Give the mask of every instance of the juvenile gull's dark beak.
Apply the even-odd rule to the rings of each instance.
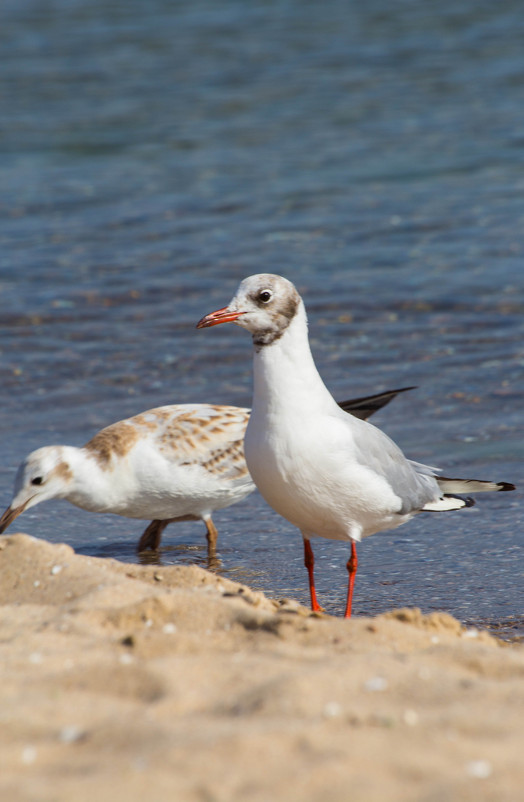
[[[227,306],[206,315],[198,322],[196,328],[202,328],[214,326],[223,323],[236,321],[244,312],[230,310]]]
[[[0,534],[2,534],[9,526],[25,509],[25,505],[21,505],[15,508],[11,507],[7,508],[0,519]]]

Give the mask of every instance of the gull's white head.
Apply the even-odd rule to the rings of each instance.
[[[273,343],[281,337],[303,306],[301,298],[293,284],[288,280],[276,274],[257,274],[244,279],[241,283],[235,295],[228,306],[207,315],[198,322],[197,328],[209,327],[226,322],[233,322],[247,329],[252,334],[255,346],[259,347]]]
[[[16,475],[13,499],[10,505],[0,519],[0,533],[4,532],[11,523],[25,510],[43,501],[55,498],[62,498],[66,496],[73,480],[73,472],[64,457],[62,446],[49,446],[34,451],[28,455],[19,467]]]

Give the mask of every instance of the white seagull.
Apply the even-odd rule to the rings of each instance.
[[[213,512],[228,507],[244,498],[255,489],[244,459],[243,441],[250,409],[204,404],[160,406],[101,429],[83,448],[61,445],[43,447],[29,454],[18,468],[12,502],[0,519],[0,534],[24,511],[45,500],[62,498],[87,511],[113,514],[151,521],[139,540],[137,551],[158,550],[163,531],[169,523],[202,519],[206,525],[209,559],[214,558],[218,533],[211,517]],[[367,417],[390,401],[399,393],[412,388],[401,389],[341,402],[341,407],[359,417]]]
[[[314,561],[310,538],[316,536],[351,542],[351,555],[347,564],[349,580],[345,617],[350,617],[357,562],[356,544],[362,538],[403,524],[419,512],[456,510],[473,504],[473,500],[456,497],[455,493],[513,490],[512,484],[446,478],[436,475],[436,469],[408,460],[394,442],[372,424],[343,413],[324,384],[317,370],[309,347],[306,314],[303,302],[292,282],[278,275],[260,274],[244,279],[228,306],[207,315],[197,324],[198,329],[232,321],[251,332],[254,346],[254,386],[252,410],[245,436],[245,457],[251,476],[265,500],[282,516],[300,529],[304,542],[305,564],[308,571],[312,610],[319,610],[314,583]]]

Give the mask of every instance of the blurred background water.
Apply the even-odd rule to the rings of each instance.
[[[2,505],[9,504],[16,465],[33,448],[52,443],[83,444],[99,427],[162,403],[205,402],[251,404],[251,345],[246,334],[233,326],[195,332],[195,323],[204,314],[228,302],[241,278],[256,272],[281,272],[296,283],[308,307],[313,350],[323,377],[337,399],[413,384],[419,389],[398,399],[375,419],[412,458],[445,467],[445,473],[523,483],[524,307],[524,15],[517,1],[446,0],[434,5],[415,0],[313,3],[306,0],[209,1],[4,0],[0,11],[1,85],[0,160],[1,424],[4,435],[0,471]],[[368,615],[406,604],[450,612],[465,622],[498,628],[507,638],[524,632],[522,491],[478,497],[476,507],[457,514],[420,516],[405,527],[370,538],[360,547],[354,612]],[[247,500],[216,515],[222,572],[271,594],[309,601],[300,535],[253,494]],[[19,521],[18,530],[71,545],[80,552],[132,561],[142,522],[88,514],[61,501],[30,509]],[[332,614],[343,612],[348,546],[318,539],[315,543],[319,600]],[[161,562],[205,562],[204,525],[189,522],[168,528]]]

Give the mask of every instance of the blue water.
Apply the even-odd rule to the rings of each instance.
[[[442,466],[446,473],[508,480],[524,487],[522,417],[524,386],[524,20],[521,3],[445,0],[439,4],[284,0],[256,2],[49,0],[4,0],[0,14],[2,108],[0,146],[1,427],[4,433],[0,471],[2,505],[8,506],[16,466],[27,452],[50,443],[83,444],[101,425],[165,403],[208,401],[250,405],[250,339],[234,326],[196,332],[194,325],[203,314],[227,303],[242,277],[257,272],[281,272],[296,283],[307,304],[313,350],[325,381],[339,399],[409,384],[419,389],[398,399],[375,419],[412,458]],[[507,637],[524,632],[522,491],[478,498],[477,507],[450,516],[423,515],[403,528],[369,538],[360,548],[354,612],[367,615],[401,605],[446,610],[468,623],[498,627]],[[300,536],[255,495],[217,515],[221,571],[274,595],[308,599]],[[141,522],[88,514],[59,501],[38,506],[21,517],[19,529],[55,541],[66,541],[81,552],[132,560]],[[329,612],[341,613],[345,597],[347,547],[332,542],[316,541],[319,599]],[[162,562],[206,562],[202,524],[188,523],[167,529]]]

